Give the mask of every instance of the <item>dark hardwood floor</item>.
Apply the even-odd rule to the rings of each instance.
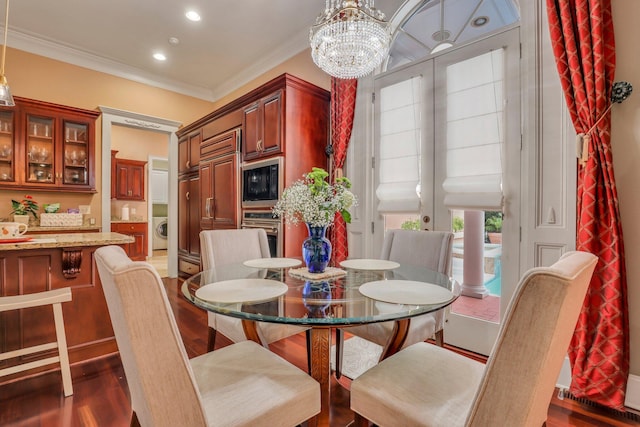
[[[59,371],[0,387],[0,426],[25,427],[121,427],[128,427],[131,413],[128,391],[123,369],[118,356],[114,355],[96,361],[72,368],[74,395],[64,399]],[[577,426],[640,426],[640,423],[630,418],[566,398],[562,400],[553,395],[546,427]],[[167,290],[189,357],[204,354],[206,346],[206,314],[186,301],[181,295],[178,280],[167,280]],[[337,382],[334,377],[332,385],[332,425],[346,426],[354,419],[349,407],[348,379]],[[272,344],[272,350],[302,369],[306,369],[306,351],[304,334]],[[227,346],[230,342],[223,337],[219,337],[216,347]]]

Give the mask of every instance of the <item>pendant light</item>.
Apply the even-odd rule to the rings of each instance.
[[[450,32],[444,29],[445,9],[444,4],[444,0],[440,0],[440,30],[433,35],[433,38],[438,42],[435,47],[431,50],[431,54],[447,49],[453,46],[453,43],[449,40]]]
[[[370,74],[375,68],[379,66],[388,54],[391,36],[388,24],[383,13],[374,7],[374,0],[326,0],[326,6],[324,12],[319,15],[314,26],[310,29],[310,41],[313,61],[324,71],[334,77],[346,79],[356,79]]]
[[[9,0],[6,0],[5,24],[4,25],[4,42],[2,50],[2,55],[0,67],[0,106],[4,106],[9,107],[16,106],[13,98],[5,76],[5,62],[7,41],[8,29]]]

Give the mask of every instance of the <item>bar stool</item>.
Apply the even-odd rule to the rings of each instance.
[[[0,354],[0,361],[6,360],[20,356],[28,355],[54,349],[58,349],[58,355],[10,367],[0,370],[0,377],[55,363],[60,363],[65,398],[72,395],[73,391],[68,354],[62,310],[61,303],[71,301],[73,296],[69,287],[59,289],[23,295],[0,297],[0,313],[13,310],[51,305],[53,310],[57,341],[11,351]]]

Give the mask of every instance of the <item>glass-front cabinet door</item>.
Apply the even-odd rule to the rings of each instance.
[[[55,132],[54,125],[54,119],[49,117],[44,117],[28,114],[26,124],[26,152],[27,160],[26,181],[31,183],[46,184],[55,184],[56,172],[55,167],[56,149],[53,136]]]
[[[86,124],[64,121],[63,124],[63,150],[64,154],[62,180],[65,185],[84,185],[88,184],[88,157],[89,153],[88,142],[88,127]]]
[[[15,166],[14,155],[15,151],[14,124],[14,113],[11,111],[0,111],[0,182],[11,182],[15,181]]]

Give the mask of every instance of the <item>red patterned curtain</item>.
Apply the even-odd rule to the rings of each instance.
[[[626,384],[629,371],[629,329],[626,276],[622,233],[614,175],[610,139],[610,114],[611,96],[615,67],[615,45],[610,0],[546,0],[552,45],[566,100],[576,132],[583,137],[583,157],[578,167],[577,234],[577,249],[597,254],[599,261],[587,294],[569,350],[569,355],[572,365],[572,383],[570,391],[575,395],[620,410],[624,410]]]
[[[331,85],[331,140],[333,151],[331,165],[333,173],[332,181],[341,176],[352,131],[357,87],[357,79],[339,79],[332,76]],[[330,231],[330,239],[332,243],[332,262],[336,265],[348,257],[347,231],[345,222],[339,213],[335,217],[334,225]]]

